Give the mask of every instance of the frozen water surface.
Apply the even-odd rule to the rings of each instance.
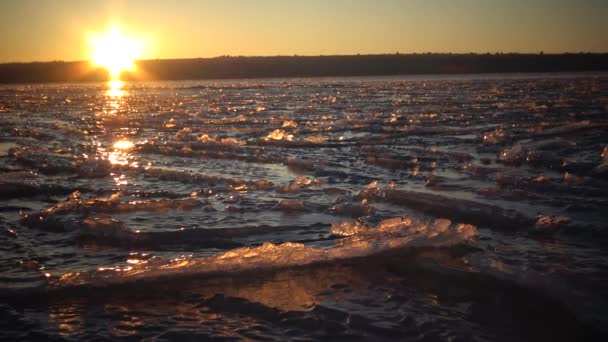
[[[604,247],[608,239],[608,76],[604,74],[522,74],[500,75],[333,78],[127,83],[114,90],[103,84],[4,85],[0,87],[0,288],[1,336],[8,339],[216,339],[533,340],[601,339],[608,331],[608,253]]]

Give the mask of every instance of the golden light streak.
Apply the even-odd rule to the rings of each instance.
[[[109,80],[108,85],[109,89],[106,91],[106,95],[113,98],[119,98],[123,97],[126,93],[125,90],[122,89],[124,85],[124,82],[115,79],[110,81]],[[116,105],[118,104],[116,103],[110,103],[111,106]]]

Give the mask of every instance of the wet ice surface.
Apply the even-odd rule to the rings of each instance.
[[[595,338],[606,333],[608,294],[608,254],[603,246],[607,242],[608,174],[608,76],[583,74],[535,75],[202,81],[125,84],[118,90],[104,84],[10,85],[0,87],[0,222],[2,229],[0,254],[1,336],[13,339],[157,338],[162,339],[295,339],[525,340]]]

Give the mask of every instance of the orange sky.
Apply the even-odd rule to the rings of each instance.
[[[87,60],[91,58],[91,48],[87,41],[87,33],[106,31],[111,22],[119,22],[124,32],[146,40],[141,59],[205,57],[224,55],[300,55],[413,52],[575,52],[581,51],[608,52],[608,19],[608,3],[604,0],[510,0],[506,1],[492,0],[364,0],[306,1],[268,0],[246,1],[226,0],[220,1],[186,0],[175,1],[139,0],[125,1],[22,0],[0,2],[0,62],[18,61]]]

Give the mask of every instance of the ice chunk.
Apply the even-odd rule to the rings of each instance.
[[[304,202],[302,200],[290,199],[283,199],[278,202],[277,207],[279,209],[285,211],[303,211],[305,208]]]
[[[435,219],[428,227],[428,231],[429,231],[433,234],[438,234],[436,233],[442,232],[448,229],[451,224],[451,220],[442,218],[440,219]]]
[[[410,227],[412,225],[412,221],[411,217],[406,216],[404,217],[397,217],[385,219],[380,222],[376,228],[387,232],[390,231],[402,230],[402,229]]]
[[[603,162],[601,163],[592,170],[592,174],[597,175],[601,175],[603,176],[608,175],[608,145],[606,146],[605,146],[601,154],[601,159],[602,157]]]
[[[516,145],[510,149],[506,149],[501,151],[499,154],[499,160],[500,160],[505,163],[509,164],[513,164],[521,162],[523,158],[525,158],[526,153],[521,145]]]
[[[302,139],[302,140],[309,143],[318,144],[324,143],[328,141],[328,138],[320,136],[307,136]]]
[[[87,159],[77,164],[77,171],[79,176],[93,178],[109,176],[112,168],[112,164],[109,160],[95,159]]]
[[[373,192],[368,189],[364,189],[358,196],[363,196],[371,201],[384,201],[414,209],[440,217],[445,217],[455,220],[473,223],[479,225],[487,225],[491,227],[511,229],[525,228],[533,225],[534,219],[520,213],[514,210],[506,209],[494,205],[468,200],[448,197],[439,195],[419,192],[391,189],[376,190],[376,188],[372,188]]]
[[[266,141],[278,140],[279,141],[293,141],[294,136],[291,134],[286,133],[284,130],[279,129],[275,129],[275,130],[268,134],[264,139]]]
[[[15,238],[17,237],[17,233],[12,229],[8,228],[4,228],[4,235],[10,238]]]
[[[167,199],[152,201],[138,201],[123,203],[119,203],[113,208],[108,208],[107,212],[120,212],[143,211],[161,212],[171,210],[177,210],[188,211],[203,206],[202,202],[194,198],[183,199],[171,200]],[[102,211],[105,211],[102,207]]]
[[[305,186],[309,186],[311,185],[313,181],[309,178],[304,176],[298,176],[295,181],[296,184],[304,185]]]
[[[375,208],[369,205],[367,200],[363,199],[360,203],[339,203],[335,205],[332,209],[336,214],[341,215],[348,216],[356,218],[373,214],[375,212]]]
[[[303,176],[298,176],[294,182],[288,185],[280,186],[278,190],[276,191],[284,193],[297,191],[303,189],[309,188],[313,182],[313,180],[307,177]]]
[[[295,128],[299,125],[293,120],[287,120],[283,122],[282,127],[285,128]]]
[[[177,133],[173,137],[174,140],[183,141],[194,140],[194,138],[192,134],[192,129],[188,127],[187,127],[185,128],[184,128]]]
[[[225,138],[211,137],[207,134],[204,134],[197,138],[200,142],[205,143],[223,146],[238,146],[245,145],[245,142],[232,137]]]
[[[121,222],[108,217],[89,217],[81,222],[81,227],[78,233],[78,239],[82,242],[106,243],[111,242],[127,243],[135,238],[135,233],[131,231],[128,227]]]
[[[384,191],[378,187],[378,182],[379,181],[375,180],[369,184],[362,190],[361,190],[357,196],[360,200],[361,199],[380,198],[383,197]]]
[[[269,189],[273,187],[275,185],[270,181],[266,180],[262,179],[263,180],[259,180],[251,182],[250,187],[253,189],[260,190]]]
[[[381,221],[374,227],[370,227],[358,221],[352,222],[343,221],[332,225],[331,231],[334,235],[343,236],[357,236],[369,238],[381,238],[402,237],[411,235],[424,233],[430,236],[434,236],[449,229],[452,222],[448,219],[437,219],[431,222],[425,222],[410,216],[388,218]]]
[[[19,265],[24,269],[30,271],[36,271],[40,270],[44,268],[38,261],[34,260],[21,260],[20,262],[19,260]]]
[[[570,218],[563,216],[558,215],[558,216],[539,215],[536,222],[534,227],[536,231],[542,232],[553,231],[561,227],[570,222]]]
[[[568,185],[579,185],[585,182],[587,178],[580,176],[574,175],[566,171],[563,178],[563,182]]]
[[[44,151],[39,151],[28,149],[21,149],[13,151],[17,162],[23,165],[26,165],[37,169],[42,173],[55,175],[53,174],[72,173],[78,169],[72,160],[47,153]]]
[[[501,128],[498,128],[493,131],[487,132],[484,134],[483,138],[483,142],[486,144],[498,144],[503,142],[508,139],[506,131]]]
[[[369,229],[367,226],[358,221],[351,222],[347,221],[340,221],[342,222],[332,224],[331,229],[332,234],[345,237],[347,236],[351,236],[359,234]]]
[[[202,202],[194,198],[180,199],[174,200],[166,199],[155,201],[144,201],[120,202],[121,193],[114,193],[110,198],[96,198],[82,199],[79,195],[73,195],[71,199],[57,204],[46,209],[36,214],[30,215],[25,215],[22,219],[23,222],[31,226],[38,226],[45,227],[49,222],[53,222],[60,226],[62,222],[56,222],[61,216],[77,214],[81,215],[92,213],[115,213],[141,211],[151,211],[156,212],[172,210],[191,210],[195,208],[204,206]],[[63,229],[69,228],[69,225],[64,225]]]
[[[388,232],[380,227],[370,228],[360,224],[339,223],[333,226],[332,230],[336,235],[345,236],[333,247],[323,249],[313,248],[300,243],[287,242],[280,244],[266,243],[257,247],[242,247],[200,259],[184,257],[161,263],[160,261],[153,264],[134,264],[128,267],[106,267],[90,272],[68,273],[50,282],[50,287],[58,287],[84,285],[89,286],[103,286],[107,284],[128,283],[145,279],[150,280],[209,274],[229,276],[236,273],[270,270],[280,268],[329,263],[377,254],[392,250],[416,247],[435,247],[448,246],[468,241],[476,235],[476,227],[464,224],[453,226],[442,220],[426,223],[413,220],[414,224],[401,231]],[[386,227],[395,227],[398,222],[388,221]]]

